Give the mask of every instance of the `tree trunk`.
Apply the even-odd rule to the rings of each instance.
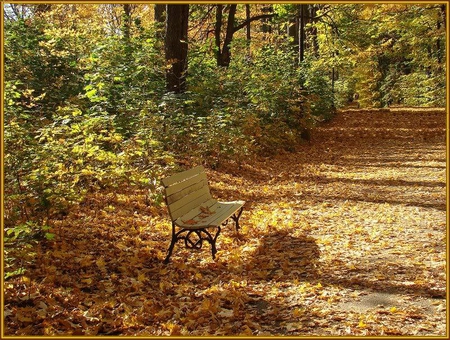
[[[155,4],[154,7],[154,18],[156,22],[160,23],[164,23],[165,21],[166,5],[162,4]]]
[[[251,37],[251,32],[250,17],[250,5],[248,4],[245,5],[246,13],[246,23],[247,21],[246,30],[246,34],[247,42],[250,43]]]
[[[445,48],[442,47],[445,46],[445,39],[443,42],[439,36],[436,42],[437,56],[437,60],[438,64],[442,64],[443,63],[444,55]],[[437,30],[440,31],[441,29],[441,25],[443,25],[445,31],[446,25],[446,7],[445,5],[441,5],[440,10],[440,15],[437,21]]]
[[[291,19],[288,25],[287,33],[288,35],[289,40],[291,40],[292,38],[291,44],[293,47],[294,51],[299,51],[299,16],[300,10],[298,7],[301,5],[297,5],[295,6],[299,9],[296,12],[295,17]],[[294,66],[298,66],[299,59],[298,55],[294,61]]]
[[[304,56],[306,44],[306,37],[305,32],[306,20],[307,4],[302,4],[300,5],[299,26],[299,62],[302,63],[304,59]]]
[[[216,18],[214,34],[215,34],[215,44],[217,49],[216,54],[216,59],[218,66],[221,53],[221,34],[223,15],[223,5],[217,5],[216,10]]]
[[[272,31],[271,18],[269,17],[267,18],[262,19],[263,22],[262,27],[262,32],[265,33],[272,33]],[[266,14],[273,13],[273,6],[270,5],[262,8],[262,12]]]
[[[247,54],[249,61],[251,57],[251,28],[250,15],[251,17],[250,9],[250,5],[248,4],[245,5],[246,13],[246,19],[247,23],[246,28],[246,32],[247,50]]]
[[[122,28],[124,40],[128,43],[130,41],[131,31],[131,13],[132,9],[131,8],[132,4],[124,4],[123,7],[122,24]]]
[[[165,56],[168,67],[166,74],[166,89],[170,92],[180,93],[186,91],[186,76],[188,61],[187,57],[188,49],[187,36],[188,38],[188,27],[189,5],[167,5],[166,35],[165,40]]]
[[[122,6],[123,12],[121,16],[121,29],[123,34],[122,38],[122,42],[123,54],[125,60],[132,60],[133,48],[131,41],[132,19],[132,10],[134,5],[130,4],[123,4]],[[128,76],[124,84],[128,85],[131,80]]]
[[[235,17],[237,5],[230,5],[229,10],[227,22],[226,34],[224,39],[222,49],[221,44],[220,29],[222,25],[222,12],[223,8],[222,4],[217,6],[215,34],[216,38],[216,47],[218,48],[217,55],[217,65],[219,66],[228,67],[231,61],[231,52],[230,45],[232,41],[234,33],[234,29]]]
[[[315,24],[313,23],[317,22],[317,19],[315,19],[317,14],[317,9],[316,5],[311,5],[310,9],[310,19],[313,24],[310,30],[310,34],[312,39],[312,46],[315,58],[319,58],[319,46],[317,34],[317,28]]]
[[[251,22],[263,19],[272,18],[275,14],[266,14],[258,15],[254,17],[249,17],[242,23],[235,25],[235,17],[237,5],[228,5],[229,9],[227,21],[226,33],[222,45],[222,37],[221,32],[223,24],[223,5],[216,5],[217,11],[216,10],[215,37],[215,42],[217,50],[216,59],[217,57],[217,65],[219,66],[228,67],[231,61],[231,51],[230,46],[235,32],[248,26]]]

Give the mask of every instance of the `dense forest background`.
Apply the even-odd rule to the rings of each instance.
[[[226,162],[239,164],[257,154],[269,155],[282,150],[290,150],[306,139],[318,123],[331,119],[337,109],[347,107],[425,106],[430,107],[445,106],[446,6],[441,4],[385,4],[381,5],[343,4],[200,5],[88,4],[35,5],[5,4],[3,9],[4,39],[4,219],[7,245],[14,244],[13,250],[6,250],[6,278],[23,272],[22,263],[34,255],[26,247],[40,237],[54,238],[50,228],[52,220],[61,219],[90,192],[127,186],[148,190],[148,204],[159,204],[162,198],[159,188],[159,178],[175,168],[192,161],[214,167]]]

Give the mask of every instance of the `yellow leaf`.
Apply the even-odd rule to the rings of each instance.
[[[168,322],[170,323],[166,323],[165,326],[170,332],[170,335],[173,336],[177,335],[181,335],[181,329],[179,325],[175,324]]]
[[[30,281],[31,281],[29,277],[25,276],[22,276],[22,282],[26,283],[30,283]]]
[[[303,310],[298,308],[294,309],[293,313],[294,317],[299,317],[303,315]]]
[[[399,310],[395,307],[396,306],[392,307],[391,306],[390,311],[391,313],[395,313]]]
[[[142,282],[146,281],[146,277],[145,273],[140,273],[138,276],[138,281],[141,282]]]
[[[238,335],[250,336],[254,334],[253,333],[251,329],[246,325],[244,325],[243,327],[243,331]]]
[[[18,321],[19,320],[21,322],[33,322],[33,319],[31,317],[25,316],[19,313],[16,316]]]
[[[366,328],[367,326],[364,322],[363,320],[360,320],[358,327],[361,328]]]
[[[195,225],[197,222],[195,220],[191,219],[186,221],[183,220],[181,221],[185,224],[190,225]]]
[[[81,282],[86,284],[91,285],[93,281],[92,278],[85,278],[81,280]]]
[[[205,310],[210,310],[211,306],[212,305],[210,300],[204,300],[202,304],[202,309]]]
[[[101,269],[105,267],[105,263],[106,264],[104,259],[103,258],[99,258],[96,262],[97,266]]]

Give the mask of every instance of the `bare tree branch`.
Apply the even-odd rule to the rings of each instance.
[[[271,14],[264,14],[253,17],[249,19],[234,27],[233,32],[235,32],[245,27],[250,23],[254,21],[255,21],[268,18],[272,18],[276,16],[275,12]]]

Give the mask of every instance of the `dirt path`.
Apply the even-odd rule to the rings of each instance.
[[[246,193],[255,210],[276,210],[273,200],[285,206],[291,217],[287,225],[302,226],[302,232],[307,232],[318,258],[314,263],[315,270],[304,275],[313,277],[323,286],[338,288],[339,302],[322,305],[320,311],[329,317],[325,327],[320,327],[305,333],[305,327],[282,334],[384,334],[399,335],[414,334],[445,335],[446,179],[445,110],[396,110],[353,111],[341,112],[334,121],[321,127],[315,132],[311,146],[307,146],[296,154],[289,154],[267,159],[246,171],[244,188],[253,188]],[[342,321],[359,317],[358,326],[345,328]],[[280,213],[286,215],[286,209],[281,209]],[[286,224],[286,219],[277,221]]]
[[[334,121],[323,126],[314,133],[312,144],[301,147],[298,151],[252,161],[241,167],[232,166],[208,173],[214,196],[223,199],[244,199],[248,203],[241,220],[242,230],[238,236],[231,228],[224,228],[218,240],[216,261],[212,260],[208,244],[198,251],[191,251],[178,244],[168,266],[163,264],[170,238],[170,223],[165,209],[148,205],[147,193],[128,188],[109,193],[96,193],[63,220],[52,222],[57,239],[35,249],[37,261],[27,268],[26,277],[10,280],[5,285],[5,333],[9,335],[268,335],[422,335],[445,335],[446,327],[446,177],[445,112],[441,110],[398,110],[389,112],[371,111],[351,111],[339,113]]]

